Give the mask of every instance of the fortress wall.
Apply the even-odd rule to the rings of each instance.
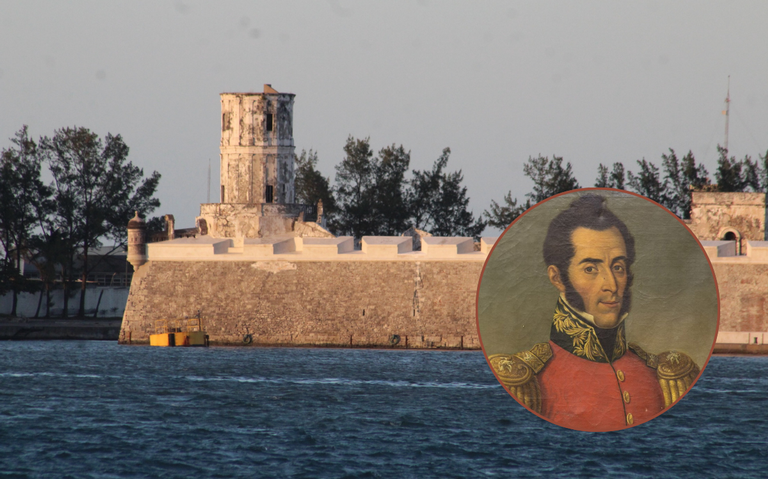
[[[479,348],[475,318],[475,295],[483,261],[273,261],[151,261],[142,266],[134,277],[123,321],[120,342],[147,343],[149,334],[154,333],[155,320],[195,316],[199,308],[211,344],[243,344],[244,335],[251,334],[254,344],[356,347],[393,347],[393,335],[399,336],[398,348]]]
[[[768,264],[752,263],[717,263],[713,263],[718,284],[720,299],[720,322],[719,331],[724,332],[768,332]],[[723,337],[719,342],[736,342]],[[762,344],[762,339],[758,342]]]
[[[361,250],[355,250],[352,237],[322,238],[219,239],[202,236],[149,244],[149,261],[136,271],[126,306],[120,342],[146,343],[158,320],[194,317],[200,309],[205,328],[213,344],[243,344],[244,335],[252,335],[253,344],[299,346],[446,348],[479,348],[475,317],[475,293],[483,263],[496,238],[483,238],[479,251],[474,251],[470,238],[431,238],[422,245],[422,251],[412,251],[411,237],[363,237]],[[768,242],[748,241],[745,255],[736,255],[733,241],[703,241],[704,247],[712,262],[719,285],[721,305],[719,344],[768,344]],[[400,340],[393,346],[395,334]]]
[[[717,344],[759,345],[768,344],[768,241],[746,241],[745,254],[737,255],[735,241],[701,241],[709,257],[716,275],[720,299],[720,322]]]

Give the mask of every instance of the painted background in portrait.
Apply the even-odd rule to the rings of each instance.
[[[542,252],[543,241],[551,220],[582,194],[598,194],[607,198],[607,207],[626,224],[636,243],[636,259],[633,265],[632,307],[626,320],[626,341],[637,343],[648,352],[656,354],[670,350],[685,352],[702,368],[706,363],[716,336],[718,324],[718,298],[715,280],[706,255],[690,232],[671,214],[651,201],[622,192],[606,190],[582,190],[553,198],[535,207],[522,217],[500,237],[485,266],[478,293],[478,323],[482,343],[487,355],[502,353],[510,354],[529,349],[535,344],[549,340],[550,329],[558,292],[548,279]]]

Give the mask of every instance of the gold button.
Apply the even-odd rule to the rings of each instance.
[[[631,413],[628,413],[626,417],[627,426],[628,425],[632,425],[634,421],[633,416]]]
[[[618,379],[623,382],[625,379],[625,377],[623,371],[619,370],[617,370],[616,373]]]
[[[623,394],[623,398],[625,403],[630,403],[630,394],[628,391],[624,391]]]

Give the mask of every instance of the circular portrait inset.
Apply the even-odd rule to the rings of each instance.
[[[558,195],[536,205],[519,218],[499,237],[483,268],[477,295],[478,332],[486,358],[498,380],[518,402],[540,417],[560,426],[583,431],[614,431],[647,422],[670,408],[693,386],[710,357],[718,330],[719,306],[717,286],[712,267],[701,244],[679,218],[649,199],[619,190],[604,189],[582,189]]]

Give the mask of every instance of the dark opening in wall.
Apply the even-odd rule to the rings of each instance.
[[[730,231],[726,233],[724,239],[726,241],[736,241],[737,238],[734,232],[730,232]]]
[[[223,185],[221,185],[220,197],[220,201],[221,203],[225,203],[225,186]]]
[[[208,233],[207,221],[206,220],[201,218],[198,222],[197,227],[200,235],[207,235]]]
[[[266,203],[272,203],[274,198],[273,187],[272,185],[267,185],[266,188],[266,200],[265,198]]]
[[[273,129],[273,114],[269,113],[267,114],[266,123],[266,130],[268,131],[272,131]]]

